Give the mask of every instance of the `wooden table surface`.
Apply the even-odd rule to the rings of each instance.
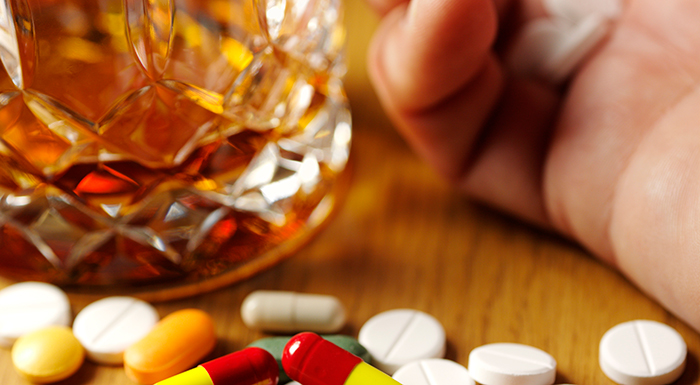
[[[579,384],[612,384],[598,366],[598,343],[605,331],[618,323],[634,319],[652,319],[666,323],[680,332],[689,346],[688,366],[679,384],[697,384],[700,336],[643,294],[615,271],[608,268],[574,245],[471,203],[455,192],[414,155],[394,131],[379,107],[366,76],[364,58],[366,45],[378,21],[361,0],[347,0],[347,22],[349,30],[349,71],[346,84],[353,106],[355,136],[353,181],[345,204],[325,230],[292,258],[244,282],[192,298],[157,304],[161,317],[181,308],[196,307],[209,312],[215,318],[219,340],[215,354],[220,355],[237,350],[265,335],[245,328],[238,311],[245,295],[256,289],[276,289],[335,295],[345,304],[349,318],[345,333],[355,336],[364,322],[381,311],[406,307],[422,310],[435,316],[445,326],[448,342],[447,357],[466,366],[471,349],[483,344],[497,342],[517,342],[531,345],[549,352],[558,361],[557,382]],[[131,385],[122,368],[100,366],[87,362],[77,374],[58,384]],[[0,385],[28,384],[13,370],[9,350],[0,350]],[[87,302],[73,301],[73,310],[77,313]]]

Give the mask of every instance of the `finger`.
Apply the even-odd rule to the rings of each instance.
[[[700,93],[696,87],[684,100],[674,107],[642,141],[632,157],[617,189],[614,209],[611,220],[610,232],[618,267],[645,291],[695,328],[700,331],[700,309],[697,305],[700,291],[700,264],[697,257],[700,252],[700,244],[697,240],[700,233],[700,180],[697,176],[700,162],[700,136],[697,129],[697,106],[700,101]]]
[[[382,17],[386,16],[389,13],[398,6],[402,5],[404,6],[408,4],[409,0],[366,0],[369,6]]]
[[[502,99],[494,114],[494,118],[474,154],[473,160],[459,182],[459,187],[473,197],[489,205],[505,211],[519,218],[546,228],[551,226],[544,204],[542,190],[542,175],[544,156],[551,131],[551,124],[558,105],[558,95],[550,88],[534,82],[516,79],[510,82],[504,91]]]
[[[378,13],[380,17],[384,17],[398,6],[406,6],[410,0],[366,0],[368,4],[374,11]]]
[[[400,5],[384,18],[370,46],[368,62],[370,73],[376,89],[385,106],[392,110],[409,111],[418,111],[432,107],[455,93],[466,85],[483,66],[494,39],[497,23],[495,10],[490,0],[414,0],[408,5]]]
[[[462,173],[471,151],[481,131],[500,95],[503,84],[503,77],[500,65],[495,58],[490,57],[482,69],[474,79],[451,97],[429,109],[416,112],[387,107],[387,112],[400,132],[416,152],[420,155],[440,173],[450,180],[456,180]]]
[[[381,17],[385,16],[387,14],[396,7],[400,5],[408,4],[409,0],[366,0],[369,6],[373,8]],[[502,17],[509,13],[512,8],[512,4],[516,2],[516,0],[492,0],[494,4],[497,11],[498,15]],[[538,3],[541,0],[537,0]],[[526,0],[531,1],[533,0]]]

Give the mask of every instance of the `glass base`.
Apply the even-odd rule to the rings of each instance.
[[[181,278],[153,283],[105,285],[82,285],[78,284],[60,285],[69,295],[71,299],[83,302],[90,302],[105,297],[115,295],[123,295],[132,296],[150,302],[160,302],[188,297],[218,289],[246,279],[262,271],[269,269],[291,256],[314,238],[328,223],[342,205],[350,185],[352,170],[352,161],[350,161],[343,172],[339,174],[331,193],[325,196],[309,217],[304,227],[299,229],[294,235],[259,255],[236,264],[232,264],[212,275],[194,272]],[[0,277],[0,289],[22,280]],[[225,244],[220,253],[226,254]]]

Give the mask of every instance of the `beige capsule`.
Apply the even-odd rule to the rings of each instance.
[[[286,291],[272,291],[260,290],[253,292],[246,297],[241,307],[241,314],[244,322],[250,329],[258,329],[273,332],[283,332],[310,331],[318,333],[331,333],[339,331],[345,325],[346,317],[344,307],[337,298],[327,295],[298,293]]]

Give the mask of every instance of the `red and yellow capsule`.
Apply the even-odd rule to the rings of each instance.
[[[289,377],[302,384],[307,385],[401,385],[386,374],[366,363],[360,358],[313,333],[306,332],[295,335],[286,345],[283,353],[282,362],[285,371]]]
[[[273,356],[265,350],[255,347],[251,347],[221,357],[200,365],[195,368],[159,382],[155,385],[225,385],[229,384],[242,385],[276,385],[279,377],[279,371],[277,363]]]

